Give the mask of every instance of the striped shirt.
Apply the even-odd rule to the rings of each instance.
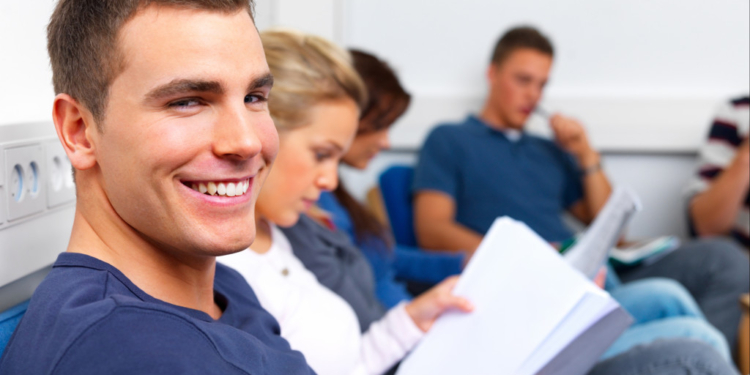
[[[696,175],[688,190],[690,197],[708,188],[712,180],[718,176],[725,168],[729,166],[735,157],[737,149],[748,135],[750,128],[750,97],[745,96],[730,101],[720,106],[709,132],[707,141],[700,150],[698,166]],[[737,216],[734,227],[731,232],[732,236],[746,246],[750,247],[750,192],[746,197],[744,203]]]

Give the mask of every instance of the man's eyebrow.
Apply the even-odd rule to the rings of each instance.
[[[208,81],[185,79],[177,79],[160,86],[152,90],[146,95],[146,99],[150,101],[191,92],[207,92],[216,94],[220,94],[224,92],[224,89],[220,83],[215,81]]]
[[[255,90],[259,88],[268,87],[272,87],[274,82],[274,78],[270,72],[253,80],[248,87],[247,92]]]

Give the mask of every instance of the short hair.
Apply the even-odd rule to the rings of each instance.
[[[153,4],[166,6],[181,7],[227,13],[246,10],[253,19],[253,0],[60,0],[52,15],[47,29],[48,49],[53,75],[53,82],[55,93],[66,93],[84,105],[92,114],[98,125],[100,131],[106,109],[109,88],[113,80],[124,70],[126,60],[118,46],[117,40],[120,28],[139,11]]]
[[[349,98],[353,100],[361,111],[367,100],[367,92],[364,84],[354,68],[349,53],[326,39],[313,35],[291,30],[267,30],[260,34],[270,71],[274,77],[274,87],[269,98],[269,110],[278,131],[292,130],[309,124],[310,108],[323,102]]]
[[[554,49],[550,40],[536,28],[529,26],[519,26],[508,30],[497,42],[493,51],[491,61],[492,64],[498,65],[505,61],[515,50],[522,49],[532,49],[553,57],[554,55]]]
[[[360,119],[368,118],[368,121],[361,121],[358,132],[363,133],[385,129],[391,126],[394,119],[402,115],[410,105],[411,97],[402,86],[393,70],[386,62],[367,52],[352,49],[350,51],[355,69],[362,78],[367,89],[369,98],[361,112]]]

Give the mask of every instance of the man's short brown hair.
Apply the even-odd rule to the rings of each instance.
[[[511,53],[518,49],[532,49],[548,55],[554,57],[554,49],[552,44],[548,38],[534,27],[528,26],[515,27],[506,32],[497,42],[494,49],[491,60],[492,64],[498,65],[510,56]]]
[[[122,26],[140,10],[152,4],[157,5],[181,7],[228,13],[232,13],[245,9],[253,18],[253,0],[60,0],[52,14],[48,28],[48,49],[53,75],[53,82],[55,93],[66,93],[84,105],[92,114],[101,130],[101,123],[104,118],[110,83],[124,70],[126,60],[118,48],[117,36]]]

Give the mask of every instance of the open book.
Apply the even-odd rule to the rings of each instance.
[[[453,293],[468,298],[476,307],[472,313],[447,312],[441,316],[417,347],[401,364],[397,375],[474,374],[516,374],[520,375],[547,374],[575,375],[586,373],[606,350],[632,322],[632,318],[606,293],[573,268],[547,243],[523,223],[504,217],[495,221],[457,283]]]
[[[633,215],[641,209],[641,204],[635,193],[626,188],[616,188],[610,196],[607,202],[585,233],[572,248],[565,252],[564,257],[569,264],[592,280],[599,270],[609,258],[610,253],[615,246],[625,226]]]

